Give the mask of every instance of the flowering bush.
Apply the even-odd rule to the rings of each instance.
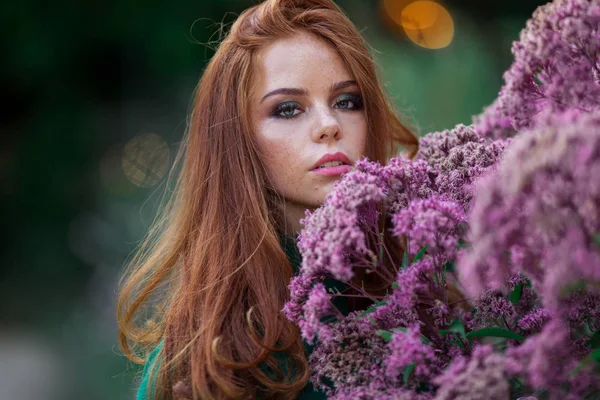
[[[532,128],[547,116],[570,109],[590,112],[600,106],[600,3],[596,0],[556,0],[551,3],[538,7],[520,34],[520,40],[513,43],[511,51],[514,56],[514,62],[504,75],[505,82],[495,102],[487,108],[483,114],[475,118],[475,130],[483,136],[494,138],[513,136],[522,130]]]
[[[303,338],[316,346],[309,359],[313,384],[335,399],[510,399],[522,398],[565,399],[600,398],[600,0],[558,0],[538,8],[513,47],[515,61],[505,76],[505,83],[496,102],[469,126],[459,124],[453,129],[425,135],[416,160],[392,158],[386,166],[364,159],[338,181],[322,206],[305,216],[298,243],[302,258],[301,272],[290,282],[291,298],[283,310],[287,318],[299,325]],[[369,308],[343,315],[331,301],[348,293],[326,291],[323,281],[332,278],[343,282],[357,294],[372,300]],[[359,280],[367,274],[375,274],[390,290],[385,296],[375,296]]]

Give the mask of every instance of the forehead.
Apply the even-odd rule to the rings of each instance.
[[[266,90],[287,86],[309,87],[313,85],[330,84],[342,80],[349,80],[353,78],[340,56],[331,44],[313,34],[306,32],[301,32],[291,37],[278,39],[258,52],[256,62],[258,83]]]

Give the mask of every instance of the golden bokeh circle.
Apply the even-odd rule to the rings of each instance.
[[[407,37],[416,44],[422,47],[430,49],[438,49],[446,47],[451,43],[454,35],[454,23],[452,17],[446,8],[437,2],[429,0],[410,1],[404,0],[384,0],[383,4],[385,12],[395,25],[402,28]]]
[[[168,170],[170,162],[170,150],[168,145],[162,137],[156,134],[150,133],[136,136],[127,142],[124,148],[121,162],[124,174],[132,183],[140,187],[147,188],[156,185],[166,174]]]

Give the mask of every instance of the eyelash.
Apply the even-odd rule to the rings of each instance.
[[[292,119],[299,115],[298,114],[291,116],[282,116],[281,113],[285,111],[293,111],[297,109],[297,102],[290,101],[282,103],[275,107],[271,114],[272,117],[280,119]],[[362,97],[360,94],[351,94],[346,96],[345,96],[336,103],[337,104],[344,101],[349,101],[355,104],[353,108],[344,109],[342,110],[354,111],[359,110],[363,108]]]

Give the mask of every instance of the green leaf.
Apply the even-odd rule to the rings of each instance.
[[[421,260],[421,259],[424,255],[428,247],[428,245],[425,246],[418,251],[420,252],[418,252],[413,260],[413,263],[415,263]]]
[[[600,249],[600,233],[597,233],[593,234],[593,241],[598,248]]]
[[[373,317],[369,316],[368,319],[371,323],[372,325],[376,326],[377,324]]]
[[[412,374],[416,366],[416,363],[414,362],[405,366],[404,370],[403,371],[403,381],[405,385],[407,384],[411,374]]]
[[[454,272],[454,261],[449,261],[444,265],[443,270],[445,272]]]
[[[378,301],[373,305],[368,308],[356,317],[354,320],[357,320],[363,317],[368,314],[372,313],[380,307],[387,304],[387,301],[381,300],[382,301]]]
[[[458,333],[462,338],[466,337],[464,324],[463,323],[460,319],[455,319],[451,322],[450,326],[446,329],[438,331],[442,336],[448,333]]]
[[[538,67],[538,68],[534,73],[534,78],[538,86],[543,86],[543,82],[539,79],[538,75],[543,71],[542,67]]]
[[[394,281],[391,286],[393,287],[391,288],[398,288],[399,286],[399,284],[395,281]]]
[[[520,314],[522,315],[518,315],[511,323],[511,327],[513,328],[516,327],[518,323],[520,320],[524,315]]]
[[[523,283],[520,283],[515,286],[510,295],[510,302],[514,304],[518,304],[522,296]]]
[[[515,389],[519,389],[523,387],[524,386],[524,382],[521,379],[517,378],[513,378],[509,380],[514,383],[513,384]]]
[[[462,348],[465,348],[464,343],[460,341],[458,341],[446,340],[445,343],[452,344],[456,345]]]
[[[457,339],[456,340],[460,342],[461,336],[459,336],[460,334],[456,332],[453,332],[453,336]],[[463,335],[462,337],[464,337]]]
[[[466,337],[470,339],[474,338],[483,337],[501,337],[515,340],[520,341],[524,341],[525,337],[521,335],[511,331],[498,327],[487,327],[466,333]]]
[[[589,356],[590,359],[598,363],[600,363],[600,349],[596,349],[592,351]]]
[[[600,348],[594,350],[586,357],[569,373],[569,377],[573,377],[579,373],[583,367],[584,367],[589,364],[593,361],[597,363],[600,363]]]
[[[467,242],[462,239],[459,239],[457,244],[458,246],[458,248],[468,248],[469,246]]]
[[[581,290],[585,288],[586,284],[585,280],[577,280],[577,281],[569,283],[561,289],[560,294],[563,298],[571,294]]]
[[[402,260],[401,269],[405,269],[408,267],[409,263],[409,258],[408,251],[405,250],[403,255]]]
[[[587,342],[587,343],[592,349],[596,349],[600,348],[600,331],[598,331],[593,334]]]
[[[383,338],[386,342],[390,342],[392,340],[393,334],[392,332],[385,330],[377,330],[377,335],[378,335]]]
[[[393,333],[402,332],[406,332],[408,328],[404,327],[396,327],[398,328],[393,328],[389,331],[385,330],[378,330],[377,333],[381,337],[388,342],[392,340]],[[426,337],[422,334],[420,336],[422,341],[426,344],[431,344],[431,341]]]
[[[391,331],[396,332],[406,332],[408,328],[404,327],[398,327],[396,328],[391,329]],[[431,344],[431,342],[427,337],[422,334],[421,333],[420,337],[422,341],[426,344]]]

